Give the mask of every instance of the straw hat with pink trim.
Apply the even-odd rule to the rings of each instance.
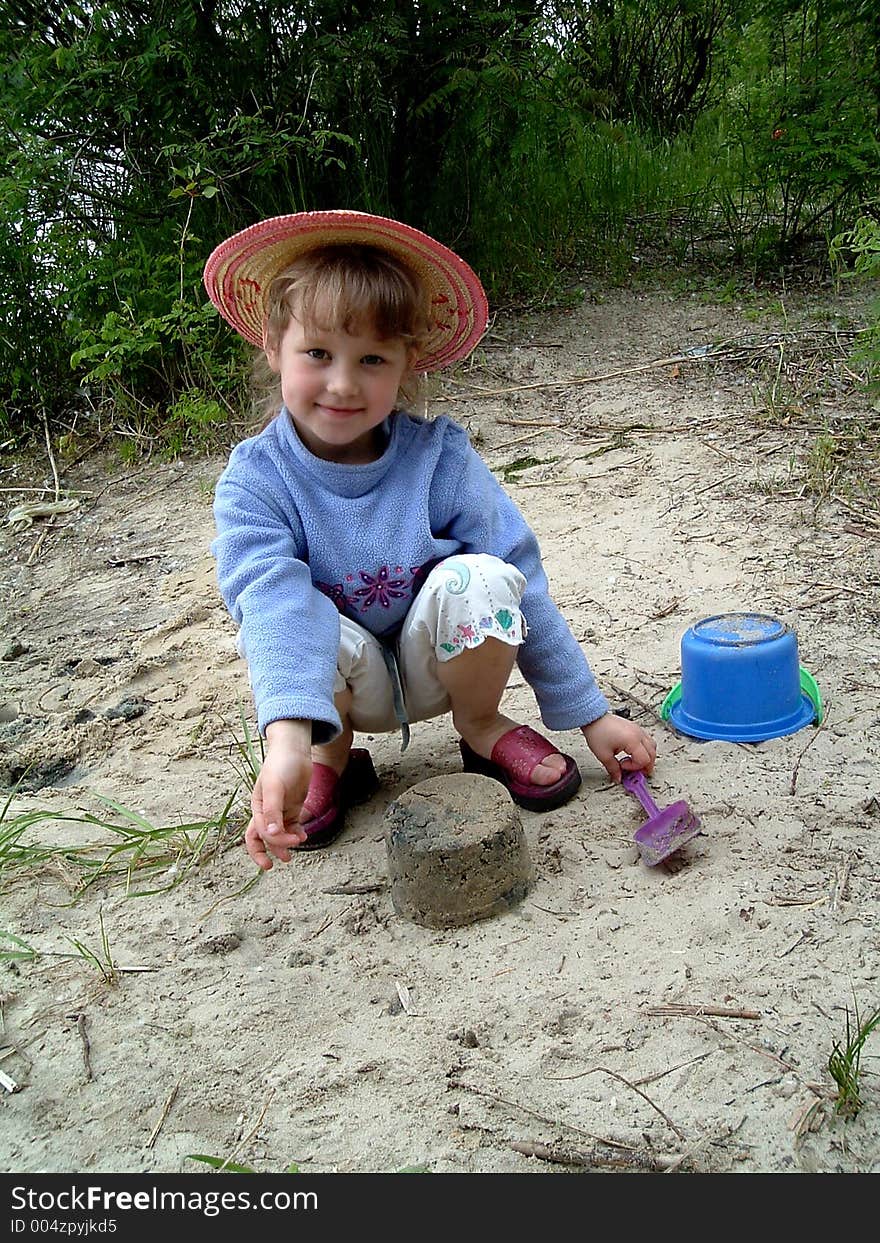
[[[392,219],[348,210],[335,210],[298,213],[270,218],[237,233],[219,245],[209,257],[203,276],[208,295],[223,318],[252,345],[264,346],[265,298],[273,278],[302,254],[315,247],[330,244],[354,244],[371,246],[389,252],[408,265],[428,291],[432,318],[428,337],[413,370],[434,371],[468,356],[485,332],[488,318],[487,298],[477,275],[459,256],[421,231]]]

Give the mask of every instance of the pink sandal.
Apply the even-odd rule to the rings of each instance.
[[[301,850],[318,849],[328,845],[338,837],[344,827],[345,815],[348,807],[364,802],[375,792],[379,783],[369,751],[361,748],[352,748],[347,765],[340,777],[330,766],[314,762],[308,796],[314,796],[311,801],[323,810],[302,825],[308,840],[296,849]]]
[[[561,777],[551,785],[541,785],[530,782],[529,778],[536,765],[548,756],[557,753],[558,749],[529,726],[523,725],[510,730],[498,739],[488,760],[480,756],[461,738],[459,742],[465,771],[481,774],[496,780],[505,786],[516,804],[530,811],[548,811],[565,803],[575,794],[581,783],[581,775],[574,758],[565,754],[566,767]]]

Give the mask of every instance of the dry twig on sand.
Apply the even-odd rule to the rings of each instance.
[[[660,1107],[636,1086],[624,1077],[606,1067],[598,1066],[571,1076],[555,1077],[547,1075],[547,1078],[558,1082],[574,1080],[596,1073],[604,1073],[632,1090],[645,1101],[653,1109],[658,1113],[679,1138],[686,1139],[685,1135]]]
[[[676,737],[682,737],[672,724],[663,718],[661,714],[650,704],[643,700],[627,689],[622,687],[607,677],[605,680],[615,693],[621,695],[649,714],[661,725]]]
[[[457,1079],[451,1079],[449,1086],[467,1091],[484,1098],[506,1106],[530,1116],[554,1128],[563,1128],[584,1138],[595,1141],[613,1149],[625,1152],[634,1151],[631,1145],[602,1136],[596,1135],[563,1120],[551,1118],[517,1102],[508,1099],[487,1090]]]
[[[516,1141],[510,1143],[510,1148],[518,1153],[556,1164],[589,1168],[598,1167],[609,1169],[632,1170],[651,1172],[669,1172],[680,1167],[678,1157],[645,1154],[633,1151],[628,1153],[609,1153],[597,1148],[586,1149],[574,1148],[560,1144],[547,1144],[531,1141]]]
[[[789,794],[793,796],[795,794],[800,767],[803,757],[806,752],[816,739],[828,720],[830,707],[830,700],[824,706],[822,718],[813,734],[798,756],[793,769],[790,784]]]
[[[730,1008],[710,1004],[696,1005],[670,1003],[666,1004],[648,1007],[644,1013],[654,1016],[683,1017],[694,1017],[701,1018],[706,1016],[759,1020],[763,1017],[760,1012],[741,1008]]]
[[[217,1168],[217,1173],[222,1173],[226,1168],[234,1163],[238,1155],[256,1134],[264,1119],[275,1094],[274,1088],[269,1091],[261,1111],[255,1123],[251,1129],[239,1142],[232,1151]]]
[[[148,1139],[146,1147],[152,1149],[176,1099],[182,1080],[182,1079],[175,1084],[165,1102],[161,1114]]]
[[[75,1012],[67,1016],[75,1021],[82,1047],[82,1055],[86,1079],[90,1081],[94,1079],[90,1058],[91,1047],[86,1028],[86,1015],[82,1012]]]

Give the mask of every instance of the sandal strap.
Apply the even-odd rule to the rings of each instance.
[[[522,725],[508,731],[497,740],[491,754],[491,761],[503,768],[515,780],[523,784],[529,784],[531,775],[536,765],[548,756],[557,753],[558,748],[529,726]]]

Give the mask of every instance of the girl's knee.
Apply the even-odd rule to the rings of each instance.
[[[411,630],[422,635],[430,645],[432,659],[442,663],[467,649],[478,647],[489,637],[494,637],[511,646],[518,646],[525,636],[525,623],[519,606],[527,581],[517,568],[490,554],[460,554],[446,559],[437,565],[429,576],[413,607]]]
[[[519,604],[526,586],[526,579],[515,566],[494,555],[493,554],[460,554],[444,559],[430,573],[422,590],[426,590],[455,597],[475,595],[494,600],[504,596],[507,602]]]

